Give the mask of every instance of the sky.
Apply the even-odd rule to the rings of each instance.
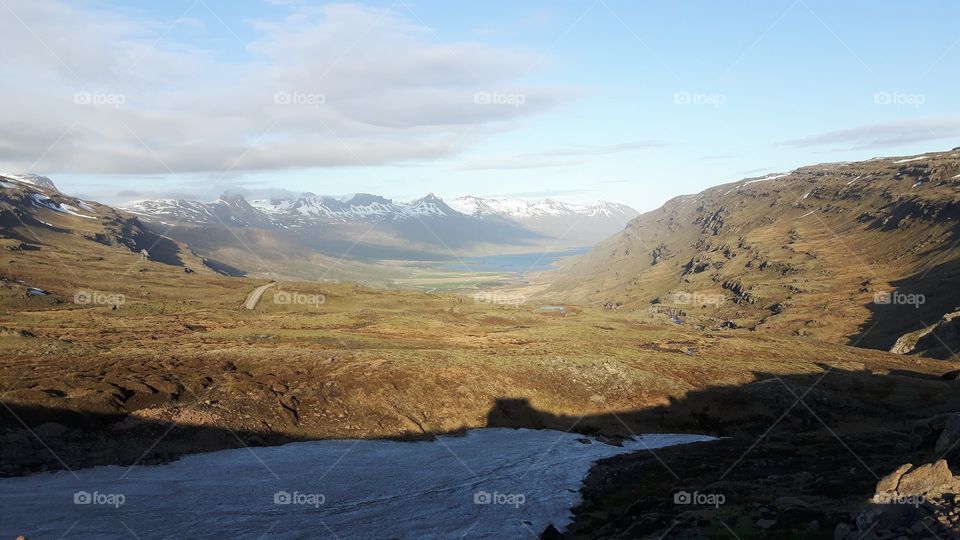
[[[417,0],[335,3],[288,0],[167,0],[163,2],[0,0],[0,172],[47,174],[66,192],[110,203],[169,196],[208,201],[228,190],[261,197],[304,191],[334,195],[366,191],[406,201],[431,192],[447,199],[467,195],[587,202],[606,199],[650,211],[671,198],[722,183],[818,163],[918,154],[960,146],[960,3],[952,0],[888,1],[769,0],[745,2],[599,0],[462,2]]]

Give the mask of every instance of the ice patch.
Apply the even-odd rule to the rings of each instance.
[[[65,203],[61,203],[60,208],[66,213],[83,218],[88,219],[96,219],[96,216],[90,216],[79,213],[79,209],[70,205]]]
[[[127,467],[109,466],[68,472],[48,473],[0,480],[0,506],[6,511],[0,525],[0,537],[57,537],[70,529],[70,538],[129,537],[124,522],[141,538],[313,538],[327,535],[340,538],[520,538],[538,534],[551,524],[562,530],[571,522],[570,508],[580,502],[578,490],[593,463],[609,456],[713,439],[702,435],[647,435],[618,447],[587,439],[580,435],[547,430],[490,428],[470,431],[461,437],[445,436],[436,441],[402,442],[375,440],[340,440],[305,442],[250,450],[245,448],[188,456],[167,465]],[[116,493],[124,495],[123,505],[75,504],[75,498],[117,502]]]
[[[80,214],[77,208],[65,203],[58,203],[45,195],[33,193],[31,196],[35,203],[36,204],[45,208],[56,212],[68,214],[88,219],[96,219],[96,217]]]
[[[924,159],[928,156],[923,156],[898,160],[893,162],[895,164],[905,163],[919,160]]]
[[[803,218],[811,215],[817,212],[817,210],[813,210],[813,211],[807,213],[799,217],[802,218]]]

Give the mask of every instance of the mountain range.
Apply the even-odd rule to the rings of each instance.
[[[432,193],[410,202],[400,202],[376,195],[360,193],[337,197],[304,193],[295,197],[246,200],[242,195],[225,192],[218,200],[208,203],[178,199],[159,199],[135,201],[120,207],[150,220],[210,225],[300,227],[321,223],[385,222],[437,218],[511,221],[526,226],[543,235],[562,235],[564,231],[551,228],[551,221],[563,222],[569,227],[571,219],[588,221],[593,228],[603,230],[598,240],[617,232],[639,212],[625,205],[601,201],[590,204],[572,204],[550,200],[532,201],[517,199],[497,199],[466,196],[452,200],[449,204]]]
[[[59,216],[71,215],[94,221],[104,217],[110,224],[104,230],[70,227],[63,228],[139,250],[150,248],[144,238],[161,238],[168,251],[176,251],[175,243],[210,266],[231,274],[260,273],[309,279],[367,276],[377,284],[392,281],[396,267],[416,260],[434,264],[485,254],[561,252],[570,248],[588,246],[619,231],[637,212],[627,206],[603,202],[579,206],[550,200],[540,202],[463,197],[448,203],[431,194],[410,202],[401,202],[375,195],[360,193],[342,197],[320,196],[309,193],[291,197],[247,200],[239,194],[225,193],[212,203],[175,199],[141,200],[115,208],[62,194],[50,179],[36,174],[4,174],[4,195],[14,213],[29,224],[54,227]],[[382,266],[381,261],[401,261]]]
[[[377,195],[361,193],[341,197],[323,196],[307,193],[292,197],[247,200],[239,194],[224,193],[218,200],[208,203],[178,199],[143,200],[124,204],[122,208],[208,256],[229,259],[243,248],[253,250],[265,258],[271,244],[294,244],[329,256],[365,260],[425,260],[491,254],[555,251],[591,245],[618,232],[638,213],[628,206],[607,202],[579,205],[548,200],[534,201],[461,197],[448,203],[432,194],[407,202],[396,201]],[[243,261],[235,260],[231,264],[244,265]]]

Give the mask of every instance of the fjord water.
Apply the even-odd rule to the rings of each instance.
[[[555,263],[564,258],[579,255],[589,251],[589,246],[558,251],[491,255],[461,258],[448,263],[447,269],[457,271],[466,269],[479,272],[509,272],[521,274],[544,271],[554,268]]]
[[[0,480],[0,537],[71,538],[392,538],[514,538],[538,536],[549,523],[561,529],[570,521],[569,509],[579,502],[578,490],[592,463],[614,455],[713,439],[703,435],[648,434],[617,447],[559,431],[490,428],[470,431],[463,436],[445,436],[432,441],[337,440],[296,443],[276,447],[229,450],[188,456],[169,464],[127,468],[114,466],[50,473]]]

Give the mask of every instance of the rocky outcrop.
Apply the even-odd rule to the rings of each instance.
[[[917,466],[908,463],[901,466],[881,479],[877,484],[876,491],[867,508],[858,515],[854,524],[840,523],[835,530],[835,540],[847,540],[869,538],[956,538],[960,533],[960,515],[957,511],[955,495],[960,489],[960,476],[953,476],[945,460],[941,459],[934,462]]]
[[[960,348],[960,309],[942,317],[940,321],[925,328],[905,334],[898,339],[889,351],[897,354],[917,354],[934,352],[945,348],[947,353]]]

